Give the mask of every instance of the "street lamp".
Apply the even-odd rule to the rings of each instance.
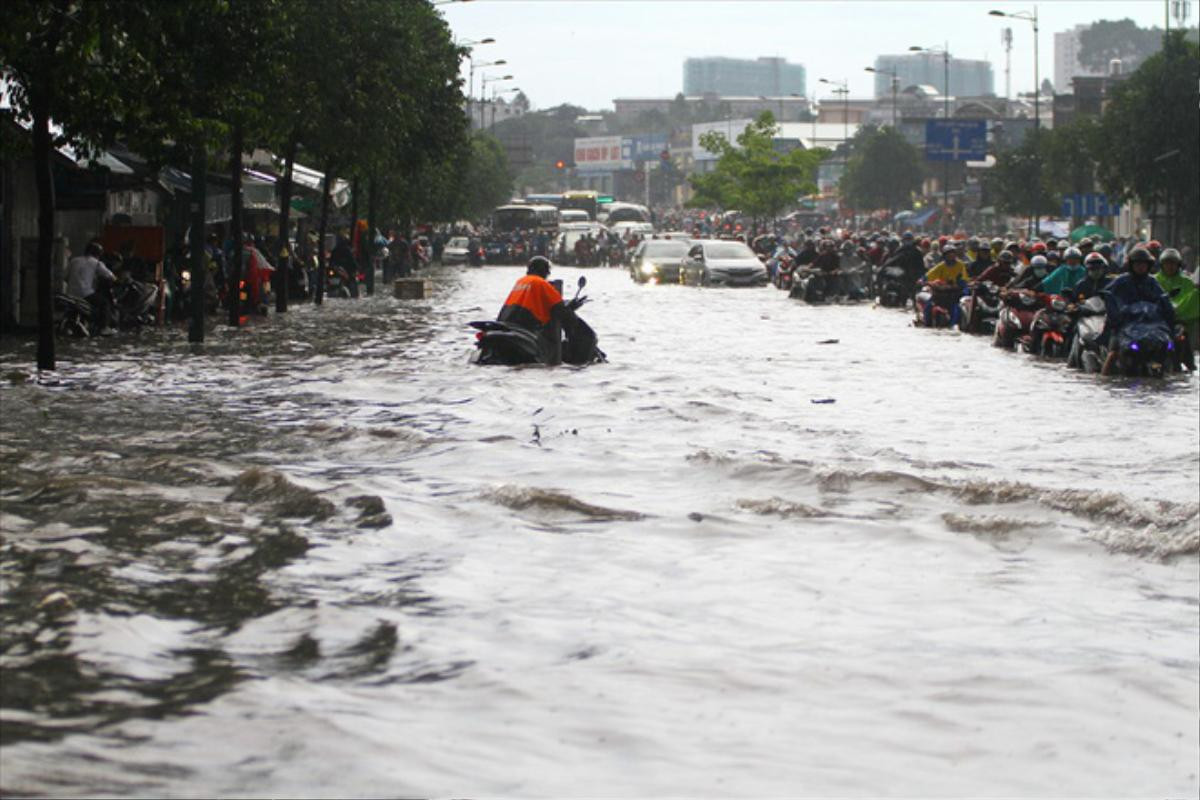
[[[469,91],[473,94],[473,73],[475,69],[482,69],[493,66],[507,65],[508,62],[504,59],[500,59],[492,62],[486,62],[476,65],[472,64]],[[480,128],[484,128],[483,121],[483,106],[484,98],[483,92],[481,83],[481,94],[479,99],[480,109]]]
[[[478,40],[467,40],[456,43],[467,48],[466,58],[469,64],[469,86],[468,93],[469,117],[473,119],[473,111],[471,108],[474,102],[473,95],[473,77],[475,69],[475,65],[470,50],[475,46],[494,43],[495,39],[492,37],[488,37]]]
[[[481,111],[480,118],[480,129],[484,129],[484,120],[483,116],[486,88],[487,84],[509,80],[512,80],[514,76],[510,74],[502,76],[489,78],[485,75],[481,80],[481,86],[480,107]]]
[[[864,71],[887,75],[891,76],[892,100],[892,127],[897,128],[897,93],[899,82],[898,74],[896,70],[886,70],[868,66]]]
[[[490,127],[494,128],[495,124],[496,110],[496,101],[498,96],[508,94],[517,93],[521,91],[519,87],[513,87],[506,89],[497,91],[494,87],[492,91],[491,104],[491,123]]]
[[[1010,13],[997,10],[992,10],[987,13],[992,16],[1025,20],[1032,24],[1034,52],[1034,109],[1035,113],[1034,126],[1034,156],[1040,163],[1040,156],[1037,139],[1040,131],[1040,87],[1038,31],[1038,18],[1037,7],[1036,4],[1031,12],[1014,12]],[[1035,208],[1030,218],[1034,221],[1035,229],[1031,237],[1039,232],[1036,228],[1040,221]]]
[[[916,46],[910,46],[909,50],[913,52],[923,52],[933,55],[940,54],[943,60],[944,70],[943,96],[944,116],[946,120],[950,120],[950,97],[949,68],[950,56],[947,43],[944,48],[927,48]],[[947,214],[949,210],[948,190],[950,166],[950,161],[945,159],[943,173],[943,203],[942,226],[944,231],[946,230]]]
[[[843,138],[844,158],[848,158],[848,78],[841,81],[832,81],[825,78],[818,78],[819,82],[832,85],[836,87],[830,91],[835,94],[840,94],[842,97],[844,131]]]

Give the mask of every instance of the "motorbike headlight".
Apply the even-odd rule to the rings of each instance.
[[[185,270],[180,273],[181,281],[190,281],[191,277],[190,271]]]

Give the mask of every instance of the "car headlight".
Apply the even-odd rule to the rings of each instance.
[[[644,275],[652,275],[656,273],[658,269],[658,265],[652,262],[643,262],[640,267],[641,271]]]

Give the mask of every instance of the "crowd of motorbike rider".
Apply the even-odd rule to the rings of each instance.
[[[766,235],[745,239],[765,257],[776,285],[782,285],[801,270],[818,270],[837,277],[858,268],[876,288],[883,270],[900,270],[906,300],[921,310],[923,325],[932,326],[937,302],[917,303],[919,291],[947,293],[954,301],[943,303],[950,325],[957,324],[960,307],[956,298],[983,285],[994,288],[1001,300],[1023,289],[1043,297],[1067,297],[1072,311],[1090,297],[1102,297],[1106,312],[1105,338],[1120,328],[1136,304],[1141,314],[1151,307],[1169,328],[1181,325],[1186,336],[1181,362],[1190,369],[1194,359],[1192,348],[1200,331],[1200,291],[1197,287],[1197,273],[1184,271],[1184,256],[1176,248],[1165,248],[1157,240],[1105,242],[1086,237],[1073,244],[1070,240],[933,236],[906,231],[898,235],[887,232],[860,233],[823,228],[794,237]],[[1110,369],[1115,352],[1111,351],[1103,371]]]

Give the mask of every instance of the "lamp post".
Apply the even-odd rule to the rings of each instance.
[[[910,45],[909,50],[913,52],[922,52],[934,55],[940,54],[942,56],[944,71],[943,94],[943,115],[946,120],[950,120],[950,85],[949,68],[950,56],[947,43],[944,48],[928,48]],[[947,216],[949,209],[948,189],[949,181],[950,161],[945,159],[943,173],[943,211],[941,223],[944,232],[949,232],[946,228]]]
[[[495,61],[482,63],[474,66],[482,71],[486,67],[507,65],[508,62],[504,59],[500,59]],[[483,79],[481,79],[481,93],[479,98],[480,118],[480,129],[484,128],[483,111],[483,104],[485,100],[483,86]],[[471,80],[471,88],[473,93],[473,74]]]
[[[521,91],[519,87],[512,87],[510,88],[498,91],[494,87],[492,92],[491,115],[491,123],[489,127],[494,128],[496,113],[496,101],[498,96],[501,95],[516,93]]]
[[[481,79],[480,112],[480,128],[481,130],[485,127],[484,112],[484,107],[486,88],[487,84],[514,79],[511,74],[502,76],[489,78],[485,76]]]
[[[474,116],[473,111],[474,96],[473,95],[473,77],[475,69],[475,65],[471,53],[471,49],[476,46],[486,44],[490,44],[495,42],[494,37],[488,37],[478,40],[467,40],[456,43],[467,48],[466,56],[469,66],[469,76],[468,101],[469,119],[473,120]]]
[[[987,13],[992,16],[1024,20],[1032,23],[1034,59],[1034,109],[1035,113],[1034,126],[1034,156],[1040,168],[1040,154],[1038,150],[1040,131],[1040,79],[1039,68],[1038,15],[1036,4],[1031,12],[1005,12],[997,10],[992,10]],[[1031,212],[1031,219],[1035,227],[1031,237],[1038,233],[1040,218],[1035,207]]]
[[[842,96],[843,114],[843,123],[844,131],[843,138],[844,158],[848,157],[848,80],[834,81],[823,78],[819,78],[819,82],[835,86],[831,91]]]
[[[864,71],[891,76],[892,102],[892,127],[897,128],[897,95],[899,80],[897,71],[880,69],[869,66]]]

